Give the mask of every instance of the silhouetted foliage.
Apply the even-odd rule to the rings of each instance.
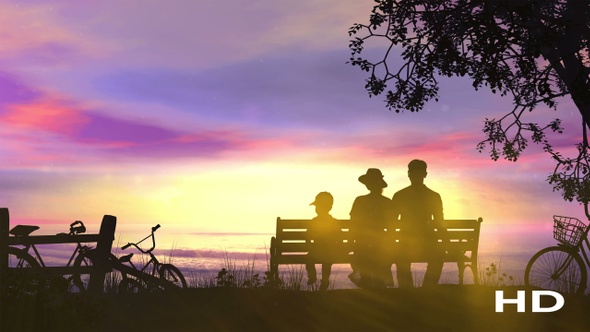
[[[259,273],[253,273],[252,269],[239,270],[232,268],[228,269],[222,268],[215,277],[216,281],[215,283],[217,287],[226,287],[249,288],[271,287],[272,283],[269,276],[270,272],[266,271],[262,277]]]
[[[386,107],[397,112],[406,110],[417,112],[430,100],[438,100],[439,87],[437,77],[466,76],[472,79],[474,90],[486,87],[503,96],[512,96],[514,108],[498,119],[485,119],[483,130],[486,138],[477,145],[479,152],[489,149],[490,157],[495,161],[501,157],[515,162],[528,145],[529,140],[541,145],[557,162],[554,172],[548,179],[554,190],[560,190],[565,200],[587,203],[590,199],[589,147],[585,131],[590,124],[590,1],[568,0],[376,0],[368,24],[355,24],[349,29],[351,57],[349,63],[369,73],[365,87],[371,97],[385,93]],[[562,133],[561,121],[557,119],[543,125],[525,121],[525,114],[532,112],[540,103],[556,110],[556,99],[570,95],[582,116],[584,135],[576,158],[565,158],[553,148],[547,137],[548,132]],[[385,42],[383,55],[376,60],[369,60],[361,55],[368,40]]]

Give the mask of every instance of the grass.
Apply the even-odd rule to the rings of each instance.
[[[221,268],[217,273],[211,272],[194,272],[188,271],[185,275],[189,288],[213,288],[218,287],[255,289],[260,288],[275,288],[281,290],[306,291],[317,291],[319,288],[319,281],[312,285],[307,285],[307,274],[304,265],[291,265],[281,266],[279,270],[279,282],[274,286],[269,278],[269,264],[267,261],[267,270],[265,271],[258,269],[255,259],[249,260],[241,265],[226,252]],[[498,287],[523,285],[522,281],[515,277],[506,273],[501,271],[501,262],[493,263],[483,269],[480,265],[478,278],[480,285]],[[422,284],[423,274],[413,272],[414,286],[419,288]],[[110,279],[108,275],[106,281],[116,283],[117,278],[117,274],[110,274]],[[330,283],[329,289],[334,289],[335,285],[334,278]],[[440,284],[451,284],[447,279],[441,279]],[[170,255],[166,261],[172,262],[173,255]],[[113,289],[112,284],[111,286],[106,289]]]
[[[566,298],[565,308],[554,314],[518,313],[511,307],[503,314],[495,313],[494,306],[495,287],[475,286],[442,285],[435,288],[418,288],[409,290],[387,289],[378,292],[357,289],[326,292],[299,292],[264,289],[254,289],[230,287],[194,288],[179,292],[156,292],[141,294],[88,296],[84,294],[69,294],[65,296],[24,296],[4,306],[0,312],[0,331],[113,331],[312,331],[520,331],[588,331],[590,327],[590,298]],[[518,288],[507,288],[510,293]]]
[[[266,271],[259,269],[255,258],[251,259],[241,265],[226,252],[219,272],[198,272],[184,271],[189,288],[243,288],[247,289],[272,288],[280,290],[303,291],[319,291],[319,281],[311,285],[307,285],[307,274],[303,265],[289,265],[281,266],[279,270],[279,281],[274,285],[270,279],[269,259],[267,254]],[[501,262],[497,262],[484,268],[480,267],[478,276],[480,285],[498,287],[523,285],[519,280],[501,270]],[[105,275],[105,293],[117,293],[118,285],[122,278],[120,273],[116,270]],[[142,266],[147,263],[148,259],[146,255],[136,255],[132,258],[137,266]],[[413,271],[414,287],[418,287],[422,284],[423,274]],[[161,260],[167,264],[172,264],[174,257],[174,248]],[[334,290],[335,282],[333,277],[328,288]],[[443,284],[450,284],[448,280],[443,278],[439,283]]]
[[[502,271],[500,263],[492,263],[479,271],[480,286],[441,285],[435,288],[418,288],[411,290],[387,289],[377,292],[362,290],[338,290],[330,292],[316,292],[318,284],[308,286],[304,265],[281,266],[279,285],[274,289],[268,281],[267,274],[258,271],[255,259],[241,264],[227,254],[218,273],[187,273],[186,278],[191,289],[180,292],[156,292],[126,296],[122,294],[107,293],[100,296],[46,292],[34,295],[26,294],[14,299],[3,299],[2,303],[11,303],[1,310],[0,331],[53,330],[67,331],[152,330],[159,329],[169,331],[206,330],[216,331],[233,330],[322,330],[437,330],[474,331],[483,328],[495,331],[580,330],[590,329],[590,317],[586,314],[590,307],[590,298],[568,299],[565,308],[556,315],[518,314],[509,312],[500,317],[494,311],[494,289],[504,287],[514,292],[519,281]],[[116,274],[112,278],[107,275],[106,282],[116,283]],[[421,275],[417,273],[415,282],[419,285]]]
[[[269,263],[267,261],[267,271],[263,272],[256,269],[256,263],[255,259],[249,260],[240,266],[226,253],[222,267],[216,276],[211,275],[207,276],[200,274],[190,274],[187,279],[189,284],[197,288],[223,287],[256,289],[257,288],[274,288],[284,290],[304,290],[308,287],[306,283],[306,273],[304,267],[300,265],[290,265],[279,271],[279,282],[275,286],[270,278],[270,273],[268,270]]]
[[[497,263],[492,263],[484,269],[479,268],[479,281],[480,285],[485,286],[501,287],[510,286],[516,286],[524,284],[519,280],[511,275],[501,271],[501,262]]]

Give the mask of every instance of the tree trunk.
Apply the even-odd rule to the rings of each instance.
[[[590,83],[589,76],[590,72],[588,68],[584,67],[580,53],[581,48],[583,48],[582,41],[587,29],[587,19],[586,15],[588,5],[585,1],[571,0],[567,4],[567,8],[563,13],[563,17],[568,23],[560,43],[551,48],[543,50],[543,55],[551,64],[567,88],[570,95],[582,116],[585,125],[590,129]],[[541,36],[535,31],[533,35]],[[542,24],[539,20],[535,24]]]

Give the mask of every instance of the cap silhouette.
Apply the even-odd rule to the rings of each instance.
[[[330,206],[330,208],[333,204],[333,196],[328,192],[320,192],[316,197],[314,201],[309,205],[313,205],[317,206],[321,205]]]

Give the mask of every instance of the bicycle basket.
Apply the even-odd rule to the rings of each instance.
[[[554,222],[553,237],[559,242],[567,246],[574,247],[578,247],[581,242],[586,229],[586,225],[577,218],[560,216],[553,216]]]

